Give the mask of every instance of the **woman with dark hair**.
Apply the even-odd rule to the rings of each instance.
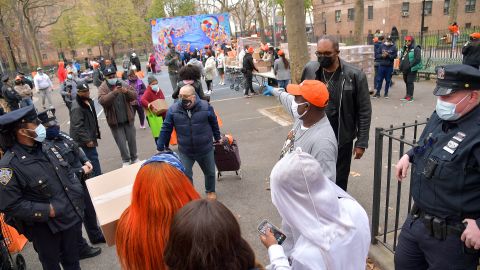
[[[399,33],[397,28],[395,27],[397,26],[393,26],[391,30],[390,36],[392,40],[392,41],[397,47],[397,48],[399,47],[397,43],[397,42],[399,38]]]
[[[116,235],[116,246],[119,259],[123,269],[134,270],[167,270],[164,261],[164,249],[169,237],[170,227],[176,212],[189,202],[200,198],[185,173],[185,169],[176,154],[172,152],[163,152],[153,156],[142,165],[137,175],[133,186],[131,204],[123,213],[118,221]]]
[[[169,270],[246,270],[261,269],[260,265],[256,264],[254,252],[246,240],[242,238],[241,234],[240,227],[235,217],[229,209],[221,203],[215,200],[202,199],[190,202],[181,209],[175,216],[170,231],[170,236],[165,249],[164,260]]]
[[[197,94],[201,99],[205,99],[205,97],[200,79],[201,77],[201,72],[198,67],[190,63],[180,69],[178,74],[179,80],[177,84],[177,88],[175,90],[172,95],[172,97],[174,100],[178,99],[180,88],[188,84],[192,85],[194,87]]]
[[[286,58],[284,53],[283,50],[279,50],[278,53],[279,58],[275,60],[274,65],[274,73],[278,82],[278,87],[286,89],[286,88],[289,83],[291,77],[290,72],[290,66],[289,62]]]

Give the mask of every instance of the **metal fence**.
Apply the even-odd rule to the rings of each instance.
[[[371,243],[376,244],[380,243],[393,253],[395,252],[400,227],[410,210],[412,205],[412,198],[410,193],[411,175],[402,182],[398,182],[395,178],[395,165],[398,159],[402,157],[409,148],[416,146],[418,138],[426,122],[420,122],[416,121],[410,125],[404,123],[400,126],[391,126],[387,129],[381,128],[376,128],[375,135],[374,175],[371,238]],[[386,154],[386,160],[384,160],[384,154]]]

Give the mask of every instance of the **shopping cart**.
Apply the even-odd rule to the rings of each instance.
[[[17,231],[13,228],[7,225],[4,220],[4,215],[3,212],[0,216],[0,228],[1,226],[0,235],[0,270],[26,270],[26,263],[24,258],[21,254],[17,254],[14,258],[12,254],[20,252],[23,248],[27,241],[23,235],[19,235]]]
[[[240,68],[238,67],[226,67],[225,74],[226,72],[227,80],[230,85],[230,89],[237,91],[239,91],[241,87],[243,90],[245,82],[243,74]]]

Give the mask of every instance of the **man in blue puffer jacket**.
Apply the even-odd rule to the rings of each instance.
[[[218,142],[222,141],[216,115],[212,106],[206,101],[201,99],[196,95],[194,87],[190,85],[185,85],[180,89],[179,96],[179,101],[174,103],[167,112],[157,144],[157,150],[162,151],[168,148],[171,135],[174,127],[177,134],[179,155],[182,162],[185,167],[187,175],[193,183],[193,176],[192,167],[197,161],[205,176],[205,187],[208,199],[216,199],[215,188],[215,166],[213,142],[212,138]]]

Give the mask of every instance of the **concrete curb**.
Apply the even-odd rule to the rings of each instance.
[[[376,244],[378,245],[371,245],[370,248],[369,253],[368,255],[381,270],[394,270],[394,254],[380,244]]]

